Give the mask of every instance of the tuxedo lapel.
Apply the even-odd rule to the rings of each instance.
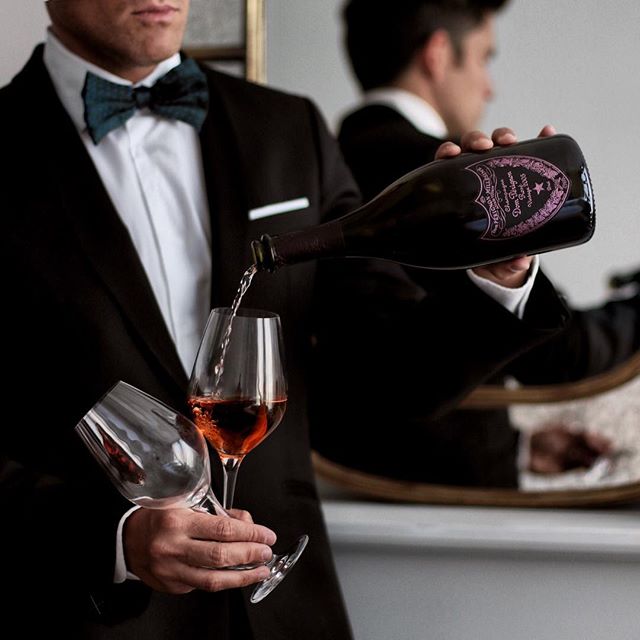
[[[251,182],[247,177],[252,165],[245,166],[239,154],[242,144],[233,125],[234,116],[225,101],[223,90],[215,80],[215,75],[208,72],[210,92],[209,113],[202,129],[200,138],[203,154],[203,164],[211,219],[212,239],[212,281],[211,306],[228,306],[234,298],[242,273],[250,266],[249,247],[246,252],[239,252],[237,248],[246,245],[249,202],[248,186]]]
[[[186,386],[187,379],[143,267],[126,228],[115,211],[112,204],[87,154],[85,162],[78,153],[75,176],[82,176],[82,186],[62,184],[61,188],[67,211],[79,240],[79,245],[125,315],[129,319],[132,330],[138,333],[140,339],[160,365],[168,371],[173,379],[183,390]],[[72,198],[66,199],[72,187],[75,192]]]
[[[130,322],[131,331],[137,333],[140,342],[155,361],[169,373],[171,378],[184,390],[187,381],[173,342],[169,334],[145,272],[127,230],[116,211],[89,156],[72,123],[58,99],[42,60],[42,53],[40,48],[16,81],[40,89],[30,102],[37,106],[38,113],[32,113],[32,120],[36,125],[35,135],[41,139],[53,138],[50,144],[40,145],[41,149],[56,150],[51,156],[42,158],[42,173],[50,177],[53,191],[58,193],[62,206],[78,239],[78,246],[100,277],[105,287],[110,291],[115,302]]]

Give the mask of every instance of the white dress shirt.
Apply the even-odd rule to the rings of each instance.
[[[412,93],[398,88],[387,87],[372,90],[364,94],[361,106],[373,104],[383,104],[397,111],[417,129],[426,135],[445,140],[448,134],[445,123],[435,109],[423,99]],[[475,285],[519,318],[522,319],[539,267],[539,256],[534,256],[527,280],[521,287],[515,288],[504,287],[486,279],[478,276],[470,269],[466,270],[468,275]]]
[[[58,95],[77,128],[117,212],[127,228],[144,268],[168,330],[173,340],[185,371],[189,376],[209,312],[211,277],[211,230],[198,133],[192,126],[181,121],[164,119],[146,109],[137,111],[125,124],[109,133],[96,146],[91,139],[84,123],[84,108],[81,94],[87,71],[113,82],[127,86],[131,83],[101,69],[70,52],[49,32],[45,43],[44,60]],[[152,73],[136,85],[149,86],[181,62],[177,54],[158,65]]]
[[[109,133],[96,146],[91,139],[84,123],[84,107],[81,94],[87,71],[115,83],[127,85],[131,83],[101,69],[70,52],[50,31],[45,42],[44,61],[60,100],[73,121],[120,218],[126,227],[147,275],[151,287],[185,372],[189,375],[209,312],[211,277],[211,238],[209,214],[198,133],[187,123],[165,119],[145,109],[136,112],[125,124]],[[121,519],[117,531],[114,582],[138,578],[126,568],[122,540],[122,530],[127,517],[139,507],[133,507]],[[180,63],[180,55],[176,54],[158,65],[151,74],[135,85],[151,86],[158,79]]]

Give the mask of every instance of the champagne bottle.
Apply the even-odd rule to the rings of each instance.
[[[363,257],[387,259],[412,266],[434,269],[454,269],[467,268],[577,245],[590,240],[595,229],[595,207],[588,170],[581,149],[570,136],[560,134],[549,137],[538,138],[482,152],[464,153],[454,158],[434,161],[403,176],[363,206],[333,221],[272,237],[265,235],[251,243],[257,269],[273,271],[281,266],[317,258],[336,257]]]

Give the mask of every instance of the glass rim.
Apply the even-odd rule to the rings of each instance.
[[[130,383],[120,379],[114,383],[88,408],[77,423],[74,428],[77,429],[82,425],[90,412],[95,410],[116,388],[125,387],[146,398],[153,402],[163,406],[175,414],[182,414],[163,401]]]
[[[236,317],[263,319],[278,319],[281,317],[278,313],[263,309],[242,307],[239,307],[236,311]],[[232,313],[232,307],[216,307],[211,309],[210,316],[214,314],[225,316],[230,316]]]

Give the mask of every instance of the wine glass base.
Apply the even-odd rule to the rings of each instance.
[[[266,597],[286,576],[293,567],[301,555],[308,543],[309,537],[305,534],[299,538],[293,549],[282,555],[274,555],[268,565],[271,572],[270,576],[256,586],[250,598],[250,602],[257,603]]]

